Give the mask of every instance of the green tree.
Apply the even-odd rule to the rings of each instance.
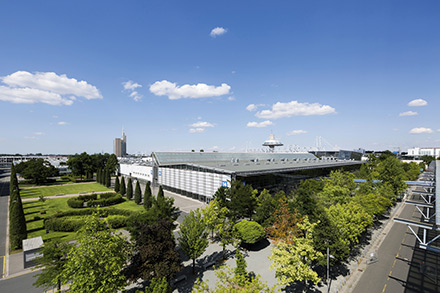
[[[435,157],[434,156],[424,155],[419,158],[423,161],[423,163],[426,165],[424,166],[429,166],[431,162],[435,160]]]
[[[152,282],[145,288],[145,293],[170,293],[172,292],[172,288],[170,286],[166,278],[162,278],[156,279],[158,278],[154,278],[150,281]]]
[[[131,264],[127,269],[127,276],[134,281],[140,278],[147,280],[166,278],[169,282],[181,268],[181,262],[179,254],[176,250],[176,244],[172,233],[173,225],[170,221],[163,219],[157,218],[154,224],[142,223],[138,223],[139,234],[136,238],[136,253],[133,258]]]
[[[82,178],[82,176],[89,172],[93,173],[94,169],[95,170],[92,157],[85,152],[84,152],[80,154],[75,154],[74,156],[70,156],[67,162],[67,164],[72,171],[73,174]]]
[[[301,220],[295,212],[291,212],[288,207],[288,204],[286,199],[281,198],[278,203],[278,208],[274,212],[274,216],[275,220],[272,226],[267,228],[266,229],[269,236],[276,241],[283,241],[289,244],[293,243],[295,238],[299,236],[300,230],[299,232],[298,224]]]
[[[126,281],[125,277],[122,273],[123,268],[125,267],[130,256],[131,248],[127,240],[121,235],[110,230],[105,223],[94,216],[87,216],[84,220],[84,224],[77,234],[77,244],[70,249],[62,276],[62,280],[71,280],[70,289],[73,292],[116,292],[123,289],[126,285]]]
[[[118,164],[118,160],[115,154],[110,154],[108,158],[105,165],[105,169],[109,171],[110,175],[114,174],[117,168]]]
[[[106,168],[104,172],[105,172],[104,184],[106,187],[110,187],[111,183],[111,177],[109,172]]]
[[[133,186],[132,182],[131,177],[128,179],[126,193],[127,198],[131,200],[133,197]]]
[[[117,176],[116,175],[115,182],[115,186],[114,188],[115,192],[119,193],[120,189],[119,177]]]
[[[306,216],[301,223],[298,223],[298,227],[302,230],[303,237],[296,238],[294,243],[290,244],[283,241],[278,242],[274,248],[272,248],[272,255],[268,258],[273,261],[273,262],[269,269],[275,269],[277,279],[281,285],[288,285],[297,281],[304,282],[310,281],[316,284],[320,282],[318,275],[311,267],[315,260],[323,257],[322,253],[315,251],[313,244],[313,230],[316,224],[311,224]]]
[[[183,252],[188,257],[193,260],[193,273],[195,273],[195,260],[200,257],[209,245],[208,239],[208,233],[201,211],[198,209],[191,211],[189,215],[184,218],[182,223],[180,226],[180,230],[178,239]]]
[[[126,193],[126,187],[125,180],[123,176],[121,176],[120,192],[121,195],[125,195]]]
[[[36,275],[37,281],[32,285],[39,287],[43,287],[48,288],[56,285],[58,291],[62,290],[61,289],[61,285],[69,280],[63,280],[61,277],[63,273],[64,267],[67,260],[67,255],[72,247],[72,245],[65,242],[61,242],[59,238],[54,238],[51,240],[46,242],[42,250],[42,256],[36,259],[38,264],[36,268],[42,269],[39,274]]]
[[[281,198],[286,198],[283,191],[278,193],[272,196],[265,188],[260,194],[257,200],[257,207],[255,211],[254,220],[260,224],[264,227],[270,226],[275,220],[274,216],[274,212],[278,207],[278,200]]]
[[[218,293],[267,293],[278,292],[275,288],[276,286],[270,288],[266,283],[261,280],[261,276],[257,275],[252,278],[244,278],[240,275],[237,276],[232,268],[228,266],[225,266],[220,269],[215,271],[215,274],[218,280],[215,288],[210,288],[206,282],[199,282],[194,285],[193,292],[200,293],[211,293],[209,292]]]
[[[164,197],[158,197],[154,202],[152,210],[153,210],[155,214],[156,212],[157,218],[163,219],[167,219],[172,222],[173,222],[178,218],[179,214],[179,210],[178,208],[174,206],[174,198]]]
[[[12,162],[11,167],[10,180],[10,184],[9,186],[10,190],[9,194],[12,194],[12,192],[14,189],[18,189],[18,181],[16,173],[16,170],[14,165]],[[10,200],[11,202],[11,197]]]
[[[388,157],[380,163],[377,169],[379,176],[379,180],[382,180],[383,183],[388,183],[392,187],[393,191],[396,196],[403,192],[406,188],[406,184],[404,182],[404,178],[405,172],[400,161],[394,157]]]
[[[215,236],[214,235],[214,232],[217,231],[218,225],[220,225],[223,218],[227,217],[228,213],[228,209],[225,207],[221,207],[219,203],[218,199],[215,199],[209,203],[206,207],[201,210],[205,221],[206,226],[208,231],[211,232],[211,237]]]
[[[150,181],[147,181],[145,189],[143,202],[144,206],[144,208],[148,210],[149,209],[153,206],[153,198],[151,190]]]
[[[18,189],[14,189],[12,193],[12,197],[14,199],[10,207],[9,220],[9,237],[11,250],[18,249],[22,248],[22,240],[27,239],[27,232],[26,221],[24,213],[21,199],[20,194]]]
[[[164,192],[162,186],[159,186],[158,194],[157,195],[157,199],[162,198],[164,198]]]
[[[236,261],[235,276],[238,281],[239,279],[239,285],[243,286],[244,284],[244,282],[243,281],[247,279],[248,275],[247,270],[247,264],[239,248],[237,248],[235,253]]]
[[[252,219],[253,214],[255,213],[255,209],[257,205],[256,197],[257,191],[252,189],[251,185],[246,185],[242,182],[234,179],[231,183],[231,186],[228,191],[229,198],[228,209],[229,209],[231,218],[235,221],[239,219],[246,218]]]
[[[265,234],[264,229],[261,225],[256,222],[252,221],[243,220],[238,223],[234,225],[233,230],[239,240],[244,244],[253,244],[259,241],[265,237]]]
[[[137,179],[136,183],[134,196],[134,200],[136,204],[140,204],[141,202],[142,196],[140,187],[139,182]]]
[[[58,170],[52,165],[48,162],[42,159],[32,159],[28,161],[23,161],[15,166],[15,171],[20,174],[24,178],[32,181],[32,183],[39,184],[46,182],[48,179],[48,177],[53,177],[58,175]]]

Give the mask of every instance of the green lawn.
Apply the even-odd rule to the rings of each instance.
[[[113,190],[97,183],[93,182],[91,183],[87,183],[75,184],[52,186],[40,187],[21,189],[20,194],[22,199],[27,198],[39,198],[40,195],[43,195],[44,197],[49,196],[69,194],[74,194],[82,192],[90,192],[109,191]]]
[[[57,199],[47,199],[44,203],[38,200],[34,201],[22,202],[27,224],[28,238],[42,236],[44,240],[55,238],[61,238],[62,240],[69,241],[75,239],[76,233],[74,232],[58,232],[50,231],[47,235],[43,223],[45,218],[58,212],[62,212],[70,210],[75,210],[67,205],[67,200],[70,198],[61,198]],[[145,210],[142,205],[138,205],[133,201],[127,200],[124,202],[110,207],[136,212]],[[42,210],[46,212],[46,214],[41,214]]]

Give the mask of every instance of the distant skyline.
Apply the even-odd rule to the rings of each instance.
[[[273,133],[287,147],[298,145],[301,149],[315,146],[315,137],[322,137],[326,148],[383,150],[401,148],[440,146],[440,53],[440,3],[436,1],[243,1],[138,1],[112,1],[7,1],[0,12],[0,25],[4,28],[0,48],[0,102],[2,130],[0,134],[0,153],[48,153],[113,152],[113,141],[124,127],[128,139],[127,152],[131,154],[159,151],[188,151],[195,150],[235,152],[264,148],[260,145]]]

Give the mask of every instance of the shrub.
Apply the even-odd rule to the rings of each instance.
[[[70,207],[75,208],[83,208],[84,206],[84,202],[87,202],[87,207],[95,207],[100,206],[102,207],[114,205],[123,202],[124,200],[120,194],[110,193],[104,193],[106,194],[101,194],[99,199],[98,199],[96,194],[88,195],[81,195],[77,197],[72,198],[67,201],[67,203]]]
[[[244,220],[240,222],[236,224],[235,224],[233,229],[236,234],[238,238],[242,243],[249,244],[253,244],[259,241],[265,237],[265,232],[262,226],[256,222]]]
[[[54,230],[52,231],[69,232],[73,232],[79,230],[83,224],[83,219],[77,218],[63,217],[65,218],[49,218],[45,219],[44,223],[45,229]]]
[[[120,215],[111,215],[107,217],[107,220],[111,227],[112,228],[114,229],[123,227],[127,226],[127,221],[128,217]]]

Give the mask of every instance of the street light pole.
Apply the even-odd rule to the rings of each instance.
[[[327,247],[327,284],[329,284],[329,247]]]

